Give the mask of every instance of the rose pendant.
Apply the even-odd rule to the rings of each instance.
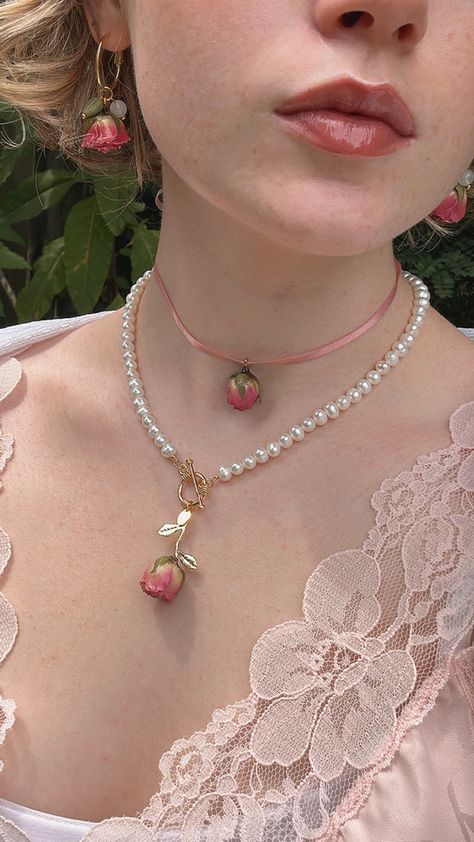
[[[245,358],[243,366],[240,372],[236,372],[228,379],[226,391],[227,402],[236,409],[240,411],[244,411],[250,409],[257,400],[261,403],[263,395],[263,384],[250,370],[247,364],[248,360]]]
[[[140,582],[140,586],[145,593],[151,596],[160,598],[168,602],[172,602],[184,583],[186,569],[197,570],[197,559],[191,554],[183,551],[179,548],[180,542],[192,517],[194,507],[204,508],[203,502],[210,486],[205,476],[194,470],[192,459],[188,458],[182,466],[182,479],[178,491],[178,497],[185,507],[178,514],[176,521],[163,524],[158,531],[159,535],[166,536],[178,534],[173,554],[163,555],[152,561],[145,570]],[[183,486],[188,481],[192,481],[197,495],[197,500],[188,500],[183,497]]]

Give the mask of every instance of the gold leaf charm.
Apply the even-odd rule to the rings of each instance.
[[[158,530],[158,534],[166,536],[177,532],[181,530],[180,526],[176,523],[166,523]]]
[[[197,559],[191,554],[182,552],[179,548],[179,544],[183,535],[192,516],[192,511],[186,508],[178,514],[176,523],[165,523],[157,530],[159,535],[168,536],[178,532],[180,534],[176,541],[174,556],[177,562],[180,567],[194,570],[197,569]]]
[[[187,568],[193,570],[197,568],[197,560],[193,555],[181,552],[178,552],[178,562],[183,565]]]

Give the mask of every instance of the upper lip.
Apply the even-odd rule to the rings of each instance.
[[[412,136],[415,131],[415,120],[409,108],[397,91],[391,84],[370,85],[353,79],[346,78],[329,82],[306,90],[294,96],[275,109],[278,114],[289,114],[311,110],[330,109],[372,117],[382,120],[392,127],[396,132],[403,136]]]

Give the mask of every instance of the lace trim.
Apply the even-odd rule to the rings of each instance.
[[[471,675],[456,653],[472,629],[474,581],[474,401],[460,405],[450,416],[451,446],[419,456],[411,469],[383,480],[370,499],[376,520],[361,548],[332,554],[321,561],[305,583],[302,621],[292,621],[267,629],[255,644],[250,661],[250,695],[213,713],[205,729],[175,741],[159,760],[160,788],[136,817],[113,817],[100,822],[83,836],[84,842],[133,842],[176,838],[171,831],[179,829],[181,841],[237,839],[242,842],[315,839],[332,842],[343,824],[357,813],[367,798],[375,775],[389,764],[408,729],[420,723],[431,708],[453,667],[463,686],[470,686]],[[18,629],[15,611],[0,592],[0,663],[13,647]],[[7,397],[22,378],[21,362],[12,357],[0,361],[0,401]],[[15,701],[0,697],[0,745],[14,722]],[[21,830],[0,816],[0,829],[6,842],[28,840]],[[0,432],[0,473],[13,453],[13,437]],[[10,537],[0,527],[0,574],[11,556]]]
[[[0,591],[0,663],[2,663],[14,645],[18,631],[18,624],[16,614],[13,607],[7,598]],[[16,387],[22,376],[22,366],[16,358],[11,357],[0,362],[0,402],[4,400]],[[17,707],[13,699],[5,698],[0,695],[0,746],[4,742],[6,734],[12,727],[15,720],[14,712]],[[12,436],[4,433],[0,426],[0,473],[4,471],[7,463],[12,458],[14,441]],[[3,573],[11,556],[11,541],[9,536],[0,526],[0,575]],[[0,773],[4,767],[4,763],[0,759]],[[3,483],[0,479],[0,489],[4,488]]]
[[[460,405],[450,416],[451,446],[418,456],[412,468],[384,480],[370,498],[376,521],[360,550],[336,553],[321,561],[307,582],[303,602],[304,623],[290,622],[268,629],[255,644],[250,663],[251,695],[223,709],[216,709],[207,728],[177,741],[160,757],[161,787],[138,817],[156,831],[182,826],[182,842],[194,841],[206,827],[212,839],[247,838],[237,820],[237,808],[259,828],[249,839],[277,840],[284,826],[291,839],[335,840],[339,829],[366,802],[374,776],[390,763],[406,732],[424,719],[447,680],[457,647],[464,642],[473,625],[474,567],[474,452],[474,400]],[[386,737],[368,758],[345,752],[332,769],[325,768],[327,753],[334,753],[335,730],[328,727],[329,702],[336,701],[332,724],[349,712],[338,710],[338,702],[365,681],[371,686],[378,682],[378,691],[371,699],[379,704],[388,698],[390,711],[399,716],[387,729]],[[375,595],[397,577],[400,565],[389,565],[402,555],[405,589],[399,594],[395,618],[388,625]],[[303,740],[295,751],[295,740],[321,710],[318,749],[311,757],[298,787],[290,774],[308,751],[309,742]],[[262,804],[280,804],[282,822],[291,814],[291,826],[264,815]],[[277,765],[282,771],[278,787],[265,789],[264,780]],[[409,624],[409,639],[402,648],[386,649],[390,640],[400,647],[405,626]],[[238,775],[248,763],[243,777],[253,797],[243,794]],[[332,657],[332,694],[323,668]],[[364,725],[354,717],[348,721],[359,737]],[[298,659],[305,650],[308,656],[295,681]],[[308,820],[307,801],[313,799],[313,824]],[[307,674],[312,672],[321,680],[310,688]],[[269,720],[267,711],[279,705],[279,716]],[[347,592],[346,615],[338,603]],[[420,652],[428,650],[429,669]],[[224,816],[215,824],[213,818],[218,810]],[[354,569],[357,586],[351,593],[349,582],[354,583]],[[375,715],[376,704],[364,709]],[[363,667],[354,655],[366,658]],[[305,693],[306,707],[298,704]]]

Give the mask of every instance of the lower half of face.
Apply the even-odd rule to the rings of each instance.
[[[347,18],[349,4],[336,0],[162,0],[130,0],[128,9],[139,99],[148,128],[163,158],[164,173],[173,172],[173,184],[181,184],[242,223],[282,243],[314,253],[332,255],[356,254],[381,246],[428,215],[451,190],[474,157],[474,54],[467,34],[474,30],[474,0],[450,0],[448,15],[445,0],[366,0],[353,7],[359,11]],[[412,137],[395,136],[393,144],[387,144],[390,134],[385,121],[334,113],[334,108],[316,111],[309,135],[275,113],[285,100],[306,89],[349,77],[371,85],[391,83],[415,117]]]

